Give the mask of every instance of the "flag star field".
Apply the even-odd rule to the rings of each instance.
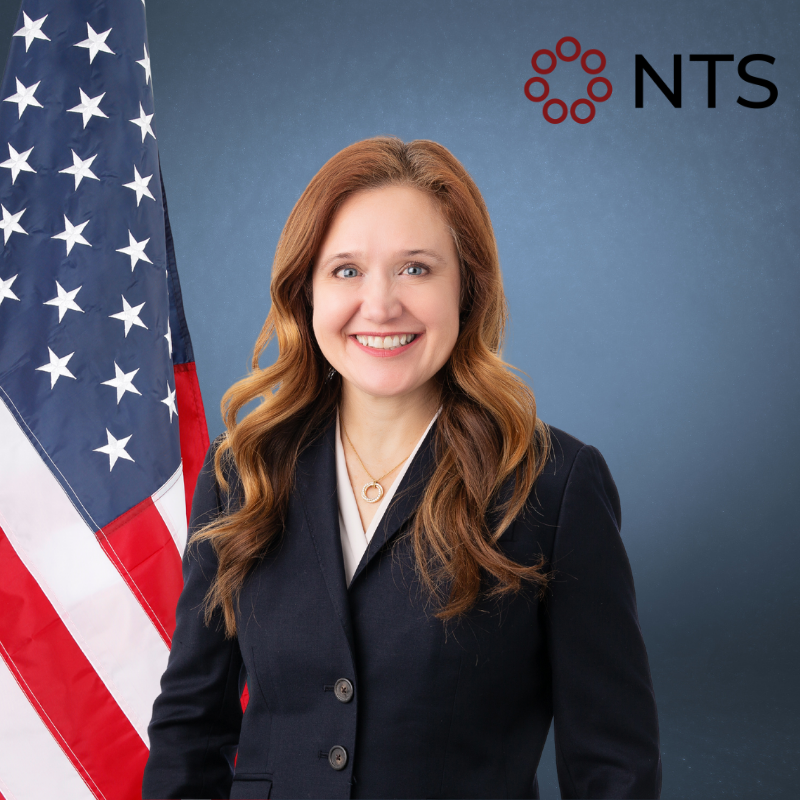
[[[151,73],[141,4],[81,4],[87,13],[81,18],[70,3],[25,3],[17,59],[9,61],[0,108],[0,159],[0,196],[3,238],[0,265],[0,381],[8,406],[26,425],[55,464],[54,473],[69,494],[80,498],[80,512],[92,528],[102,527],[163,485],[181,464],[170,335],[167,257],[163,238],[151,234],[165,227],[160,181]]]

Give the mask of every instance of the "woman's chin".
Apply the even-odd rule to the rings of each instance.
[[[375,375],[371,379],[355,380],[344,378],[345,382],[349,384],[348,389],[375,398],[396,398],[408,396],[420,389],[427,382],[411,380],[408,376],[385,376],[380,380],[375,380]]]

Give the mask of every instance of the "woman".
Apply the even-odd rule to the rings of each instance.
[[[196,488],[175,637],[149,731],[151,751],[144,778],[143,797],[538,797],[536,769],[553,716],[560,786],[564,797],[657,797],[661,786],[656,711],[647,660],[638,624],[632,576],[619,535],[620,511],[617,490],[600,452],[537,419],[533,395],[500,358],[506,310],[492,225],[479,191],[457,159],[435,142],[378,137],[354,144],[333,157],[312,180],[290,215],[276,250],[271,287],[272,306],[256,346],[252,373],[229,390],[222,403],[228,432],[212,445]],[[262,370],[257,358],[277,334],[279,359]],[[263,402],[242,420],[237,413],[255,397]],[[243,716],[239,698],[246,681],[249,699]]]

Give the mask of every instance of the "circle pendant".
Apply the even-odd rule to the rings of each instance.
[[[362,498],[369,503],[374,503],[379,501],[382,497],[384,493],[383,487],[376,481],[365,484],[362,490]],[[378,494],[373,498],[367,497],[367,491],[373,487],[377,488]]]

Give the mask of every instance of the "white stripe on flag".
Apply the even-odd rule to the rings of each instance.
[[[13,465],[0,483],[0,524],[19,557],[33,576],[104,683],[145,743],[149,745],[147,730],[153,702],[160,690],[160,678],[167,664],[168,649],[139,603],[102,549],[94,533],[84,521],[25,435],[4,403],[0,401],[0,436],[5,463]]]
[[[187,534],[186,502],[184,484],[182,463],[173,475],[151,498],[170,532],[175,543],[180,557],[182,558],[186,544]]]
[[[0,694],[3,706],[0,715],[0,789],[8,800],[94,800],[94,796],[87,786],[28,700],[4,661],[0,657]]]

